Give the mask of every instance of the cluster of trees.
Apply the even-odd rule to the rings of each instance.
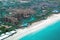
[[[2,16],[0,18],[2,18],[2,20],[1,21],[6,23],[8,22],[8,23],[12,23],[13,25],[18,25],[20,23],[24,22],[24,21],[27,22],[27,21],[30,21],[31,22],[32,19],[34,21],[34,20],[38,20],[38,19],[45,19],[46,17],[51,14],[54,14],[52,12],[53,9],[55,9],[60,6],[58,4],[56,5],[55,4],[57,4],[55,2],[54,3],[52,2],[52,4],[50,4],[51,2],[46,1],[45,3],[44,1],[40,1],[40,0],[32,0],[31,2],[28,3],[21,3],[16,1],[12,1],[12,4],[11,1],[10,2],[8,1],[3,3],[3,2],[0,2],[0,15]],[[53,5],[52,4],[53,4]],[[52,5],[52,6],[51,5]]]
[[[54,1],[55,2],[51,1],[49,2],[49,1],[41,1],[41,0],[31,0],[31,2],[28,3],[20,3],[20,2],[18,2],[19,0],[17,1],[17,0],[11,0],[9,1],[9,0],[8,1],[5,1],[3,0],[3,1],[0,1],[0,26],[2,23],[3,25],[8,25],[8,27],[10,26],[13,26],[9,28],[7,28],[5,26],[0,27],[0,30],[2,31],[2,33],[8,32],[7,31],[11,31],[11,30],[14,30],[15,28],[18,28],[21,27],[22,24],[26,26],[26,25],[34,22],[38,20],[42,20],[42,19],[44,20],[45,19],[48,17],[49,15],[53,14],[53,12],[52,12],[53,10],[60,10],[60,3]],[[1,35],[1,32],[0,32]],[[14,26],[14,27],[13,27]]]
[[[4,15],[4,17],[2,17],[2,22],[8,23],[6,22],[11,23],[14,25],[17,25],[21,22],[19,21],[25,22],[21,20],[24,20],[28,18],[32,16],[30,15],[34,15],[35,13],[36,12],[32,9],[9,9],[6,11],[9,11],[9,14],[8,15]],[[10,15],[10,13],[11,13],[11,14]],[[26,20],[26,22],[27,22],[27,21]]]
[[[1,27],[0,27],[0,31],[2,31],[2,32],[0,32],[0,34],[16,29],[16,28],[19,28],[22,23],[24,25],[26,26],[26,24],[29,24],[34,22],[38,20],[42,20],[42,19],[44,20],[45,19],[47,18],[47,16],[48,16],[54,13],[52,12],[53,10],[60,10],[60,1],[59,0],[28,0],[29,1],[32,1],[28,3],[21,3],[19,2],[20,0],[7,0],[6,2],[5,0],[0,1],[0,25]],[[12,26],[12,27],[8,28],[5,27],[7,25],[9,27],[9,26]],[[5,26],[1,26],[1,24],[5,25]],[[24,2],[25,0],[23,0]],[[3,23],[4,23],[4,24]],[[13,27],[14,26],[14,27]]]

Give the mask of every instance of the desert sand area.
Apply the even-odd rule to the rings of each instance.
[[[37,21],[39,22],[34,22],[33,24],[26,28],[22,29],[17,29],[17,31],[16,29],[17,33],[5,39],[6,40],[12,40],[10,39],[14,40],[18,40],[24,36],[33,32],[37,31],[38,30],[42,30],[42,29],[47,27],[47,25],[51,25],[53,23],[58,20],[60,20],[60,13],[58,14],[54,14],[50,16],[45,20]]]

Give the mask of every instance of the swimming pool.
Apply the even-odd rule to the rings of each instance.
[[[18,40],[60,40],[60,20],[50,25],[46,28],[45,28],[42,30],[38,30],[38,31],[25,36],[22,38]]]

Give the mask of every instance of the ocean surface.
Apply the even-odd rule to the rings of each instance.
[[[37,31],[32,33],[25,36],[18,40],[60,40],[60,20],[56,22],[50,25],[49,25],[45,28],[41,30],[37,30]]]

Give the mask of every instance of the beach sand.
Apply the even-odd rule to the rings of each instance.
[[[15,30],[17,31],[17,33],[5,39],[6,40],[17,40],[21,38],[26,35],[36,31],[44,28],[48,26],[46,25],[51,25],[53,23],[58,20],[60,20],[60,14],[54,14],[52,15],[45,20],[39,21],[34,23],[28,27],[23,29],[19,29]]]

